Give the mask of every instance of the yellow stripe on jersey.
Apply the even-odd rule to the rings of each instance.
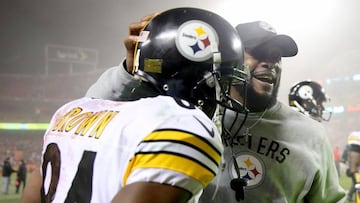
[[[129,163],[124,176],[123,183],[126,184],[128,178],[132,171],[142,168],[157,168],[171,170],[184,174],[191,177],[200,182],[203,186],[207,186],[214,177],[216,171],[213,171],[203,163],[190,155],[186,155],[186,153],[178,153],[166,151],[158,151],[149,151],[136,153]],[[145,142],[149,142],[153,143],[167,141],[175,145],[174,143],[185,145],[198,151],[211,160],[215,161],[218,166],[221,160],[221,153],[213,146],[207,140],[190,133],[181,131],[171,130],[154,131],[142,140]]]
[[[164,169],[171,170],[182,173],[200,182],[204,187],[208,185],[215,175],[212,171],[204,167],[197,162],[186,157],[182,157],[181,155],[162,153],[153,153],[151,154],[137,154],[130,162],[127,169],[124,179],[124,183],[125,185],[128,177],[132,171],[141,168],[159,168]]]
[[[199,137],[189,133],[181,131],[169,130],[164,130],[162,131],[156,131],[144,138],[144,141],[154,141],[167,140],[182,141],[201,149],[204,152],[209,155],[214,159],[217,164],[219,164],[221,159],[221,155],[219,151],[218,151],[212,146],[203,139]]]

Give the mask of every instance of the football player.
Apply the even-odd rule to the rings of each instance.
[[[82,98],[69,102],[58,109],[52,118],[44,138],[40,171],[35,172],[21,199],[23,203],[41,202],[124,203],[160,203],[195,202],[203,189],[211,182],[219,170],[223,149],[220,133],[222,109],[227,108],[241,112],[245,112],[243,105],[229,96],[231,84],[241,84],[246,87],[246,75],[243,69],[243,50],[242,43],[236,31],[228,22],[218,15],[210,11],[194,8],[177,8],[165,11],[155,16],[142,28],[141,39],[137,40],[132,72],[139,81],[139,86],[133,89],[130,95],[132,101],[114,101],[91,98]]]
[[[359,174],[360,166],[360,131],[354,131],[352,132],[351,132],[347,139],[347,158],[349,167],[347,173],[348,176],[351,177],[352,181],[352,185],[347,195],[347,200],[351,201],[352,199],[353,194],[355,193],[355,202],[358,203],[360,202],[360,178]]]

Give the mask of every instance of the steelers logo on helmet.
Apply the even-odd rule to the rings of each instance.
[[[184,23],[179,27],[176,40],[176,46],[179,52],[186,58],[192,61],[200,62],[207,60],[213,56],[213,52],[218,50],[217,46],[219,41],[218,36],[214,28],[208,24],[202,21],[196,20],[192,20]]]
[[[300,98],[305,99],[309,99],[311,98],[313,94],[313,90],[310,86],[306,85],[305,85],[301,87],[300,87],[298,92],[300,97]]]

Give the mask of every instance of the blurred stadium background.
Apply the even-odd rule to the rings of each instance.
[[[16,168],[19,160],[24,159],[27,163],[30,171],[40,159],[41,143],[44,129],[35,129],[28,123],[47,123],[56,109],[67,101],[83,96],[90,85],[109,67],[119,64],[125,55],[122,41],[127,34],[129,23],[134,22],[144,15],[167,8],[179,6],[196,6],[216,10],[225,8],[217,6],[223,1],[194,1],[171,2],[163,0],[151,1],[139,1],[138,5],[129,0],[118,1],[112,0],[101,1],[91,0],[71,0],[55,1],[35,0],[31,1],[11,0],[2,0],[0,8],[0,124],[0,160],[3,161],[6,156],[12,157],[12,162]],[[353,0],[344,4],[339,0],[327,1],[339,3],[333,13],[334,17],[329,18],[324,24],[314,21],[318,29],[297,31],[291,28],[302,25],[311,24],[312,20],[302,23],[295,21],[295,16],[287,16],[289,22],[294,19],[295,23],[288,23],[289,30],[281,32],[293,36],[299,45],[299,55],[291,59],[284,59],[283,64],[284,68],[279,96],[280,100],[287,104],[287,95],[291,85],[300,80],[311,79],[318,81],[324,86],[332,100],[327,106],[333,113],[331,121],[324,124],[328,130],[330,140],[333,146],[339,146],[341,150],[345,147],[346,139],[350,132],[360,130],[360,71],[359,67],[360,51],[358,46],[360,41],[360,19],[357,15],[360,8],[360,1]],[[281,27],[276,19],[269,18],[269,22],[276,27]],[[230,4],[239,1],[224,1]],[[286,27],[287,23],[282,22],[282,26]],[[317,42],[308,42],[309,38]],[[340,19],[337,23],[331,20]]]

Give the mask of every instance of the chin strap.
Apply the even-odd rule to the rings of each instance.
[[[234,165],[235,171],[237,175],[237,178],[232,179],[230,183],[230,187],[235,191],[235,197],[237,201],[244,200],[245,196],[244,192],[245,188],[248,184],[248,180],[243,178],[241,178],[240,169],[238,165],[237,161],[233,153],[234,152],[232,152],[232,156]],[[231,147],[231,152],[232,150],[232,148]]]
[[[212,82],[215,87],[215,96],[216,101],[220,101],[221,97],[221,86],[219,81],[221,76],[219,71],[221,62],[221,54],[218,49],[218,44],[215,42],[213,42],[211,48],[213,55],[213,73],[211,74],[212,78]],[[220,106],[222,105],[216,105],[215,114],[214,112],[213,120],[219,131],[220,135],[222,134],[222,123],[223,111],[224,109]],[[208,84],[209,86],[211,85],[209,84]]]

